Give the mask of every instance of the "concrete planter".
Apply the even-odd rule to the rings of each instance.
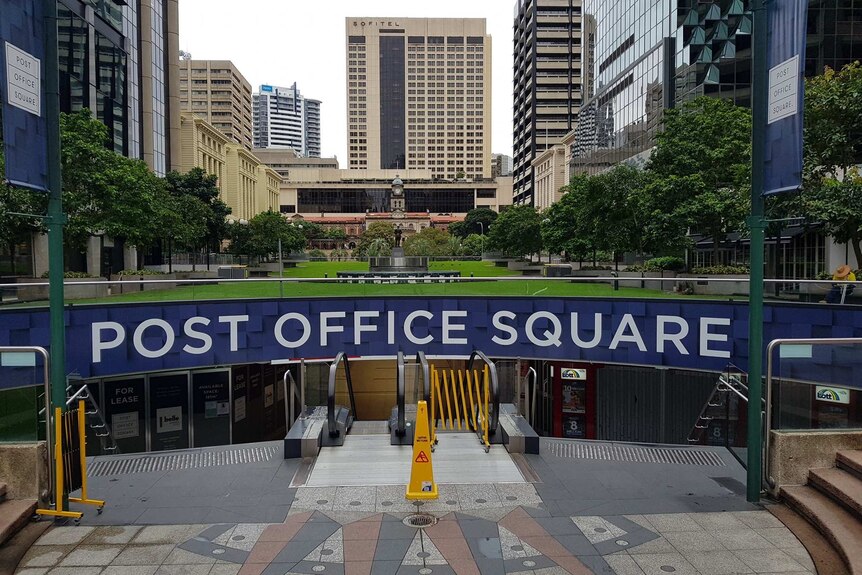
[[[708,275],[678,274],[677,279],[686,281],[693,287],[695,295],[749,295],[749,284],[748,280],[750,276],[746,274],[730,275]],[[710,282],[711,279],[737,279],[741,281],[734,281]]]
[[[64,282],[64,298],[68,300],[91,299],[108,297],[108,283],[101,284],[92,282],[106,282],[105,278],[66,278]],[[40,301],[49,299],[49,288],[47,284],[42,286],[25,286],[17,289],[17,297],[19,301]],[[46,282],[49,280],[38,278],[17,278],[15,283],[29,283]],[[84,283],[93,283],[93,285],[75,285]]]
[[[618,283],[622,287],[635,287],[663,291],[672,291],[675,282],[665,281],[658,281],[654,278],[677,278],[676,272],[670,271],[647,272],[627,271],[620,271],[617,276],[622,280]],[[637,278],[637,281],[623,281],[622,278]]]
[[[176,288],[176,283],[142,283],[148,280],[173,280],[177,279],[176,274],[164,274],[160,275],[111,275],[111,281],[116,283],[111,283],[111,293],[115,295],[117,294],[130,293],[145,291],[167,290]]]

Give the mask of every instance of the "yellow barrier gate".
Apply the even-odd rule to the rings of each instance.
[[[471,431],[476,433],[484,447],[486,454],[490,450],[489,433],[489,415],[490,381],[489,370],[487,364],[481,374],[476,370],[437,369],[432,364],[431,391],[431,429],[432,445],[437,445],[437,430],[439,425],[441,429],[452,431]]]
[[[75,498],[69,497],[67,501],[95,506],[100,514],[106,501],[89,499],[87,489],[86,439],[86,416],[84,400],[79,400],[77,409],[63,413],[60,408],[55,408],[54,428],[55,488],[55,509],[36,509],[37,516],[49,516],[71,518],[77,523],[84,513],[62,509],[64,498],[77,489],[81,489],[81,497]]]

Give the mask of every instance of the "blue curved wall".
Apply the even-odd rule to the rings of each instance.
[[[93,305],[74,306],[67,310],[67,369],[85,378],[138,372],[268,361],[279,359],[331,357],[340,350],[354,356],[391,356],[400,350],[409,354],[421,350],[430,355],[467,355],[476,347],[491,356],[594,361],[720,371],[730,362],[747,367],[748,311],[746,303],[682,300],[543,298],[410,297],[406,298],[333,298],[302,300],[235,300],[206,302]],[[772,304],[765,307],[765,342],[775,338],[862,337],[862,307]],[[0,345],[49,345],[48,310],[0,310]]]

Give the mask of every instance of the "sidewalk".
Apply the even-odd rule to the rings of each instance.
[[[649,463],[578,459],[546,439],[541,456],[525,456],[535,482],[460,485],[440,484],[440,499],[417,507],[404,500],[402,486],[290,487],[292,481],[304,484],[300,462],[280,460],[280,454],[253,464],[93,477],[92,493],[108,493],[105,515],[87,515],[83,526],[53,528],[29,551],[16,572],[23,575],[280,575],[288,573],[311,575],[475,575],[479,574],[600,575],[699,575],[768,573],[798,575],[815,573],[809,555],[795,537],[768,511],[748,504],[737,490],[744,472],[727,452],[707,449],[713,465]],[[420,529],[401,522],[415,509],[437,517],[436,525]],[[224,518],[268,515],[263,521]],[[181,519],[194,516],[215,518],[207,521]],[[625,449],[652,449],[640,445]]]

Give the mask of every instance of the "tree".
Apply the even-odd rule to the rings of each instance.
[[[229,236],[228,231],[227,217],[231,212],[231,208],[221,200],[217,177],[206,173],[202,168],[194,168],[185,174],[174,171],[168,173],[165,179],[168,191],[175,198],[192,198],[198,200],[204,210],[195,205],[191,209],[191,213],[183,217],[193,227],[197,227],[197,222],[189,221],[192,214],[203,218],[204,231],[196,236],[191,236],[192,241],[186,246],[195,252],[200,246],[205,246],[208,251],[219,251],[221,241]]]
[[[347,235],[344,230],[345,229],[339,228],[330,228],[325,232],[325,236],[327,239],[338,240],[342,241],[347,239]]]
[[[5,156],[3,152],[2,140],[0,140],[0,243],[8,248],[9,262],[9,270],[14,276],[17,272],[16,265],[16,246],[23,241],[33,232],[42,229],[43,225],[39,218],[16,215],[12,213],[18,213],[39,215],[44,213],[46,209],[46,198],[45,194],[5,185],[2,179],[5,172]]]
[[[532,206],[521,205],[511,207],[500,214],[490,232],[488,239],[488,244],[491,249],[501,251],[510,257],[519,257],[537,252],[542,248],[541,231],[541,217]]]
[[[403,244],[405,255],[412,256],[437,256],[452,255],[450,241],[451,236],[446,232],[432,227],[428,227],[423,229],[419,232],[408,237],[404,240]]]
[[[485,234],[489,233],[490,226],[498,217],[498,213],[488,208],[482,207],[471,210],[467,213],[463,222],[456,222],[449,226],[449,233],[454,236],[465,238],[471,234]]]
[[[857,167],[862,159],[862,67],[857,61],[844,67],[840,72],[827,68],[823,74],[806,81],[804,144],[804,190],[800,197],[788,200],[812,220],[822,222],[826,230],[837,242],[849,244],[853,249],[858,266],[862,268],[862,176]]]
[[[384,249],[380,242],[377,242],[375,251],[387,253],[378,253],[375,255],[388,255],[395,244],[395,229],[394,225],[388,222],[372,222],[362,234],[354,253],[356,257],[367,257],[373,255],[368,253],[373,241],[380,240],[386,244]]]
[[[278,252],[280,238],[283,252],[301,251],[307,243],[300,230],[293,226],[279,213],[269,210],[253,217],[247,226],[236,224],[230,226],[232,238],[231,251],[238,255],[244,254],[262,259]]]
[[[664,113],[664,129],[657,137],[657,144],[646,167],[652,176],[647,192],[654,203],[673,214],[674,222],[665,222],[673,228],[689,228],[712,236],[714,257],[717,263],[720,243],[728,233],[745,229],[745,218],[750,211],[749,202],[751,159],[751,112],[728,101],[704,96]]]
[[[469,256],[481,256],[483,251],[485,241],[486,241],[484,237],[478,234],[470,234],[461,242],[461,251],[460,255]]]

